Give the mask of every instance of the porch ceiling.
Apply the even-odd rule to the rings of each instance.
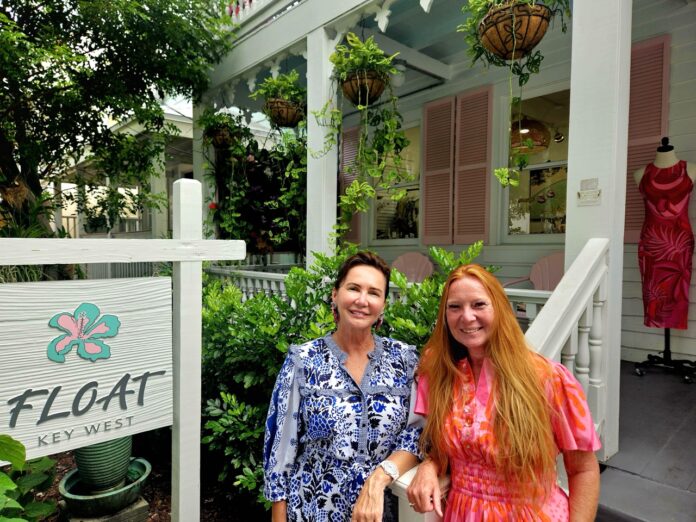
[[[452,0],[433,0],[428,14],[415,0],[396,0],[390,7],[389,22],[385,32],[380,31],[374,11],[383,2],[366,2],[358,11],[349,14],[350,20],[346,29],[346,20],[334,20],[334,26],[340,30],[351,30],[363,38],[373,35],[382,48],[389,54],[399,52],[399,59],[404,60],[407,69],[404,85],[394,90],[398,96],[453,78],[453,64],[460,64],[464,61],[469,62],[463,37],[455,28],[467,19],[461,12],[461,2]],[[277,48],[275,57],[258,50],[258,64],[251,58],[254,46],[259,44],[254,34],[249,34],[213,72],[211,94],[216,93],[221,96],[224,105],[242,105],[255,109],[260,108],[260,104],[248,99],[249,83],[258,85],[270,72],[270,67],[275,63],[281,72],[298,69],[301,78],[305,78],[306,60],[295,48],[303,42],[295,40],[288,42],[289,48]],[[268,30],[270,25],[288,23],[291,17],[284,16],[256,31]],[[298,11],[320,1],[326,0],[306,0],[295,7]],[[312,22],[308,20],[305,24],[308,28]]]

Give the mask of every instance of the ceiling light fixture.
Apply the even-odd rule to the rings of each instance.
[[[521,153],[528,153],[532,154],[545,151],[548,147],[551,138],[549,129],[542,122],[524,116],[521,121],[517,120],[512,123],[511,134],[511,148]]]

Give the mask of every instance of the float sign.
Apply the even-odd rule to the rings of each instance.
[[[173,396],[172,353],[172,301],[171,278],[151,278],[0,284],[0,434],[8,434],[26,445],[28,458],[52,454],[165,426],[172,425]]]

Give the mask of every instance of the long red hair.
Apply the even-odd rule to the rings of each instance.
[[[421,446],[443,473],[448,467],[445,436],[445,422],[452,408],[458,369],[446,320],[446,307],[451,286],[457,280],[467,277],[476,278],[484,287],[490,298],[494,313],[487,355],[495,370],[492,392],[495,401],[493,428],[498,447],[496,466],[511,485],[517,485],[536,498],[550,491],[555,475],[556,448],[551,427],[551,412],[544,389],[544,382],[552,370],[547,362],[530,350],[502,286],[494,275],[478,264],[462,265],[452,271],[445,283],[433,334],[425,346],[418,373],[426,378],[429,386],[427,422],[421,440]]]

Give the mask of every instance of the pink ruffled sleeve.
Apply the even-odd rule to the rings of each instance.
[[[415,403],[414,412],[421,415],[426,416],[428,412],[428,393],[429,389],[427,379],[425,376],[419,376],[417,379],[417,385],[416,398]]]
[[[547,390],[553,411],[552,424],[555,440],[560,451],[570,451],[574,450],[587,451],[596,451],[602,446],[596,433],[588,404],[582,386],[565,366],[556,362],[551,362],[553,369],[553,376]]]

